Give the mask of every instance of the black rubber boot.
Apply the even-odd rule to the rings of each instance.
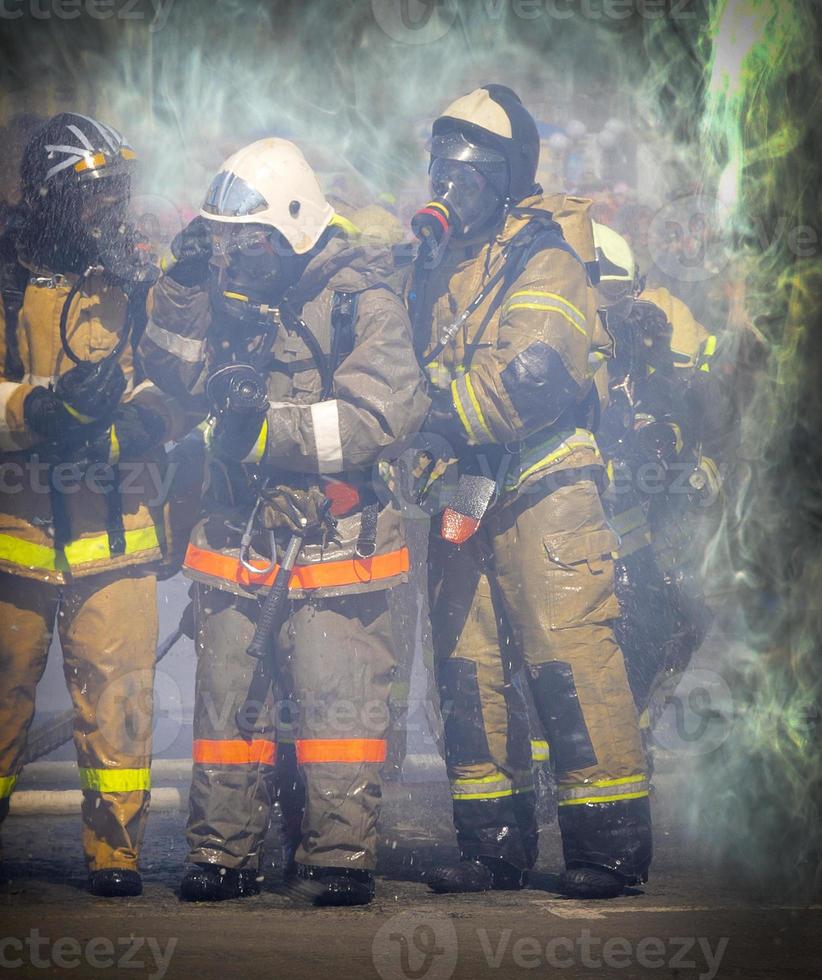
[[[115,868],[108,868],[91,872],[89,876],[88,889],[91,894],[100,897],[130,897],[139,896],[142,892],[142,880],[140,874],[134,870]]]
[[[560,876],[558,886],[561,893],[567,897],[577,899],[607,899],[616,897],[622,894],[625,886],[624,881],[621,877],[603,868],[579,867],[567,870]]]
[[[180,897],[182,901],[203,902],[210,902],[236,899],[258,894],[260,889],[256,871],[248,869],[231,869],[216,865],[202,864],[193,864],[186,867],[180,886]]]
[[[438,894],[482,892],[490,890],[521,890],[527,882],[528,873],[519,869],[508,863],[499,859],[481,857],[475,860],[462,860],[456,865],[435,867],[425,878],[430,889]]]
[[[335,867],[321,867],[298,865],[298,877],[309,886],[307,893],[315,906],[359,906],[369,904],[374,898],[375,886],[372,872],[360,869],[350,869]]]

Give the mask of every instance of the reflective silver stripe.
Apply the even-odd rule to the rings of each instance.
[[[310,405],[315,439],[316,450],[320,473],[333,473],[341,471],[343,462],[338,401],[334,399]]]
[[[585,784],[564,785],[560,783],[557,791],[559,805],[600,801],[607,802],[647,795],[650,787],[649,780],[645,775],[637,775],[619,779],[595,781]]]
[[[451,782],[451,794],[453,800],[487,800],[508,797],[533,790],[533,785],[529,782],[523,785],[517,785],[509,778],[501,774],[493,776],[474,779],[467,778],[455,779]]]
[[[58,173],[68,168],[81,161],[83,157],[77,156],[72,156],[51,168],[47,172],[45,176],[45,181],[49,180]]]
[[[149,320],[145,330],[145,335],[160,348],[188,363],[197,363],[203,359],[206,341],[183,337],[178,334],[172,333],[159,326],[155,321]]]
[[[485,420],[480,413],[479,407],[469,374],[467,372],[452,383],[452,392],[455,402],[455,407],[462,410],[462,414],[469,427],[468,435],[477,443],[483,434],[494,439]]]
[[[12,436],[7,417],[7,407],[9,399],[20,386],[15,382],[0,382],[0,449],[9,450],[15,450],[19,448]]]

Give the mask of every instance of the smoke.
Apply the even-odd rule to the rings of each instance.
[[[821,137],[816,125],[822,99],[819,16],[813,0],[705,0],[659,4],[636,3],[629,13],[602,0],[574,4],[397,0],[256,3],[226,0],[205,4],[176,0],[158,11],[148,3],[130,5],[143,19],[20,19],[0,24],[0,66],[6,111],[81,109],[122,128],[140,152],[145,206],[170,209],[178,225],[198,203],[221,160],[244,143],[266,134],[297,140],[329,190],[362,205],[386,192],[415,203],[425,191],[425,133],[436,114],[456,96],[490,80],[512,86],[542,121],[560,124],[580,119],[594,132],[615,116],[628,121],[641,157],[649,158],[657,207],[697,207],[718,231],[699,278],[670,263],[664,246],[649,241],[646,260],[722,337],[723,356],[735,366],[739,434],[721,521],[704,544],[706,583],[726,612],[734,637],[715,666],[734,694],[735,710],[729,736],[719,749],[700,757],[689,796],[693,825],[717,852],[763,881],[807,895],[820,887],[821,776],[818,720],[821,697],[822,459],[819,449],[822,394],[817,382],[822,271],[818,234]]]

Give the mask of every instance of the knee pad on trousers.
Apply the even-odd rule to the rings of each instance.
[[[472,859],[482,856],[501,859],[521,870],[527,870],[534,866],[538,851],[538,831],[535,813],[535,796],[533,792],[525,792],[497,799],[471,800],[454,800],[454,819],[460,853],[463,858]]]
[[[506,684],[503,689],[507,712],[507,724],[506,753],[509,766],[516,770],[525,770],[531,767],[531,748],[530,725],[527,702],[518,680],[514,678],[510,684]]]
[[[537,711],[551,748],[551,754],[557,772],[567,772],[587,768],[597,764],[597,759],[579,701],[571,664],[559,661],[552,661],[530,668],[532,690]]]
[[[492,761],[483,717],[476,662],[461,658],[450,658],[441,665],[439,671],[439,681],[442,706],[447,766],[451,767]]]
[[[649,798],[643,798],[596,804],[559,807],[559,824],[562,836],[565,863],[568,868],[589,866],[606,868],[620,875],[628,885],[647,881],[652,855],[652,830]]]

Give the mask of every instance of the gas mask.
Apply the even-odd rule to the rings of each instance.
[[[57,271],[82,272],[91,266],[100,266],[117,275],[120,268],[133,251],[133,237],[127,223],[127,214],[130,198],[130,177],[122,175],[104,177],[68,187],[62,193],[53,195],[45,202],[43,211],[35,212],[32,224],[36,240],[34,253]]]
[[[412,218],[412,229],[419,238],[432,244],[442,244],[452,237],[467,240],[491,226],[493,221],[502,215],[507,199],[510,176],[505,158],[495,150],[472,143],[460,131],[434,137],[430,145],[431,157],[429,176],[432,200]]]
[[[271,311],[278,306],[286,290],[298,280],[307,262],[307,256],[297,256],[285,240],[276,230],[261,224],[231,224],[210,221],[212,236],[212,255],[211,259],[213,294],[218,305],[233,318],[254,324],[271,325]]]

